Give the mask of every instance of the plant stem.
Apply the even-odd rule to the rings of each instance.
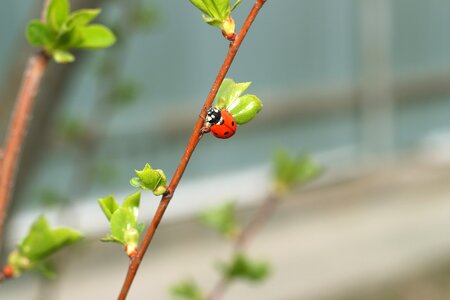
[[[207,300],[211,300],[220,299],[222,296],[226,291],[230,284],[230,281],[222,277],[217,283],[214,287],[210,294],[204,299]]]
[[[141,262],[150,244],[158,226],[164,214],[166,209],[170,202],[187,166],[191,156],[199,142],[202,136],[201,130],[203,126],[207,110],[212,104],[220,86],[224,79],[247,33],[253,22],[266,0],[256,0],[256,1],[236,39],[230,45],[229,50],[203,106],[181,160],[167,189],[160,202],[156,212],[135,257],[131,260],[129,268],[121,290],[118,299],[125,300]]]
[[[18,164],[21,149],[24,142],[31,114],[34,106],[35,98],[37,92],[43,75],[48,64],[49,58],[42,50],[30,58],[25,72],[16,102],[15,108],[10,123],[4,148],[3,158],[1,164],[0,175],[0,240],[2,239],[3,229],[9,202],[11,196],[14,179]]]
[[[235,241],[234,246],[235,250],[238,251],[246,247],[248,241],[252,239],[257,232],[265,224],[272,214],[276,208],[279,202],[279,198],[277,198],[274,194],[270,194],[258,208],[257,212],[253,218],[241,232]]]

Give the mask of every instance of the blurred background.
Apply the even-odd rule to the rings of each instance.
[[[224,299],[294,300],[387,299],[450,299],[450,89],[450,0],[285,0],[267,2],[246,39],[228,76],[239,82],[253,81],[248,92],[260,96],[265,107],[254,121],[240,128],[231,140],[218,140],[206,135],[197,149],[133,285],[129,299],[169,299],[168,286],[183,278],[194,278],[208,291],[218,278],[212,264],[230,251],[227,244],[196,222],[196,214],[204,208],[232,200],[238,204],[240,218],[244,223],[270,190],[270,168],[273,150],[281,146],[293,153],[306,151],[324,166],[325,172],[320,179],[290,195],[251,245],[249,252],[270,261],[273,271],[268,280],[259,285],[240,283],[232,286]],[[142,169],[147,162],[171,175],[177,166],[203,102],[229,47],[218,30],[203,24],[199,13],[188,1],[138,0],[119,1],[72,0],[73,7],[103,7],[102,21],[115,29],[120,41],[110,49],[90,53],[78,52],[76,63],[62,66],[52,63],[39,94],[20,168],[8,223],[3,255],[18,242],[36,216],[45,212],[53,225],[68,225],[82,230],[87,237],[84,242],[56,256],[58,279],[48,282],[33,273],[0,286],[0,299],[115,299],[129,262],[119,247],[97,241],[108,232],[107,222],[97,204],[97,198],[113,194],[120,200],[133,191],[128,182],[136,169]],[[41,1],[4,1],[0,13],[0,135],[3,139],[27,57],[34,51],[25,43],[24,32],[27,21],[39,15]],[[150,220],[159,200],[150,194],[143,194],[141,220]],[[234,15],[239,28],[254,1],[245,0]]]

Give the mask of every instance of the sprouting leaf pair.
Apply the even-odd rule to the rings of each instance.
[[[112,195],[98,200],[100,206],[110,224],[110,229],[111,233],[107,237],[102,239],[102,241],[109,242],[115,242],[123,245],[128,256],[132,257],[136,254],[140,236],[144,228],[144,224],[137,221],[139,210],[141,191],[128,195],[120,206]],[[150,190],[156,195],[162,195],[166,190],[166,176],[162,170],[155,170],[151,168],[150,164],[146,164],[143,170],[135,170],[136,176],[129,181],[131,185],[142,190]]]
[[[221,29],[222,33],[228,40],[233,41],[236,35],[235,30],[235,24],[234,20],[231,16],[231,12],[240,4],[242,0],[237,0],[234,5],[231,6],[230,0],[190,0],[191,3],[203,12],[203,20],[209,25],[217,27]]]
[[[65,246],[72,244],[78,241],[83,237],[81,233],[70,228],[65,228],[61,227],[57,228],[51,228],[48,223],[45,217],[40,216],[32,225],[27,235],[18,246],[18,249],[10,253],[8,257],[8,262],[5,268],[8,270],[7,275],[13,277],[18,277],[24,272],[33,269],[40,271],[45,275],[52,276],[53,274],[48,266],[47,260],[49,256],[56,252]]]
[[[215,99],[215,107],[221,109],[225,108],[233,117],[237,124],[241,125],[247,123],[253,119],[263,106],[261,100],[257,96],[249,94],[242,95],[251,84],[251,82],[236,83],[231,78],[227,78],[222,82]]]
[[[88,49],[105,48],[110,46],[115,43],[116,39],[111,30],[102,25],[89,25],[97,17],[101,10],[99,9],[83,9],[75,11],[70,14],[70,5],[68,0],[52,0],[47,8],[45,21],[37,20],[33,20],[28,24],[26,32],[27,38],[31,45],[43,48],[47,54],[51,56],[59,63],[69,63],[74,61],[76,57],[69,51],[72,49]]]
[[[102,241],[111,242],[115,242],[121,244],[125,247],[125,251],[129,257],[133,257],[136,253],[139,242],[139,237],[144,228],[144,223],[138,223],[137,220],[139,209],[141,192],[136,192],[136,193],[129,195],[120,206],[112,195],[98,200],[101,207],[110,224],[110,228],[111,232],[110,235],[102,239]]]

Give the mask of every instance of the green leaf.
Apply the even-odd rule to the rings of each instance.
[[[237,124],[241,125],[251,121],[262,108],[262,103],[260,99],[254,95],[248,94],[240,97],[229,103],[227,109],[234,118]]]
[[[26,37],[29,43],[34,46],[37,47],[42,47],[48,45],[51,41],[51,33],[46,24],[45,24],[38,20],[33,20],[28,24],[26,32]]]
[[[54,265],[47,261],[39,261],[34,265],[34,269],[37,271],[47,279],[51,280],[55,279],[57,275],[56,270]]]
[[[82,235],[79,232],[69,228],[50,228],[45,217],[41,216],[35,222],[32,226],[28,234],[19,246],[20,254],[32,261],[38,261],[47,257],[57,251],[64,246],[69,245],[81,239]]]
[[[222,264],[219,266],[223,276],[230,280],[243,279],[255,282],[260,282],[264,280],[268,275],[270,271],[268,263],[263,261],[255,261],[251,260],[242,253],[237,253],[233,258],[230,264]]]
[[[82,41],[74,47],[78,48],[91,49],[100,48],[104,48],[108,47],[112,45],[116,42],[116,38],[113,32],[108,28],[102,25],[93,25],[85,27],[80,29],[82,37]]]
[[[63,50],[55,50],[52,54],[53,57],[56,62],[59,63],[64,64],[73,62],[75,59],[74,54],[73,56],[70,52]]]
[[[231,78],[226,78],[222,83],[220,87],[216,96],[215,102],[217,107],[222,108],[228,107],[232,101],[236,100],[251,84],[251,82],[235,83]]]
[[[220,22],[224,20],[230,16],[231,10],[230,4],[230,0],[189,0],[191,3],[204,13],[203,19],[209,24],[215,26],[220,27],[215,24],[215,22]],[[212,20],[216,20],[213,23]]]
[[[170,292],[172,296],[178,298],[176,299],[195,300],[203,300],[204,298],[202,294],[202,292],[198,286],[195,282],[191,280],[187,280],[176,284],[174,285],[170,288]]]
[[[137,223],[136,228],[140,234],[144,231],[145,227],[145,224],[141,222],[142,223]]]
[[[238,222],[237,222],[235,214],[235,207],[234,203],[230,202],[225,204],[218,207],[209,209],[203,212],[199,216],[199,220],[204,224],[212,228],[227,237],[231,238],[236,237],[240,230]]]
[[[211,13],[206,5],[203,0],[189,0],[190,2],[200,10],[206,15],[210,17],[212,17],[212,13]]]
[[[52,0],[49,5],[47,11],[47,22],[53,30],[58,31],[60,30],[68,17],[70,8],[70,5],[68,0]]]
[[[63,31],[60,32],[57,39],[52,47],[53,49],[62,50],[74,48],[78,46],[83,40],[82,29],[82,27],[75,27],[71,29]]]
[[[122,207],[131,211],[136,219],[137,219],[139,210],[140,200],[141,192],[137,192],[128,196],[124,201],[122,205]]]
[[[85,26],[87,25],[99,15],[101,11],[101,9],[82,9],[76,11],[72,13],[65,23],[65,27],[69,29],[80,26]]]
[[[135,101],[139,94],[139,87],[137,83],[135,81],[131,80],[121,80],[113,87],[111,92],[110,101],[114,103],[114,104],[118,104],[125,105],[133,103]]]
[[[219,20],[221,19],[206,17],[208,16],[203,15],[202,17],[205,22],[209,25],[216,27],[221,28],[223,21]]]
[[[237,0],[233,6],[232,5],[231,11],[233,11],[236,7],[237,9],[237,7],[241,2],[243,0]]]
[[[318,176],[322,171],[321,166],[316,163],[305,154],[301,154],[295,157],[291,155],[284,149],[280,149],[275,153],[274,164],[274,176],[275,186],[278,192],[285,192],[295,187],[295,186],[303,184]]]
[[[231,11],[230,4],[230,0],[203,0],[206,6],[212,14],[211,18],[212,17],[213,17],[217,19],[223,20],[229,17]]]
[[[106,196],[108,197],[98,199],[99,204],[101,208],[108,220],[110,220],[115,211],[119,208],[119,206],[117,202],[113,196],[111,194],[110,196]]]
[[[110,221],[111,237],[115,240],[125,245],[126,244],[125,237],[125,231],[136,227],[136,219],[132,212],[128,209],[124,208],[118,208],[112,216]]]
[[[156,196],[164,194],[166,191],[166,183],[167,179],[163,171],[159,169],[155,170],[151,168],[150,164],[147,163],[143,170],[135,170],[135,172],[138,177],[135,177],[130,180],[130,184],[135,187],[145,190],[151,190]]]

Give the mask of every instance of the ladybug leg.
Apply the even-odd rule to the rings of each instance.
[[[200,130],[200,136],[203,136],[203,134],[211,132],[210,131],[210,127],[205,125],[206,126],[203,126]]]

